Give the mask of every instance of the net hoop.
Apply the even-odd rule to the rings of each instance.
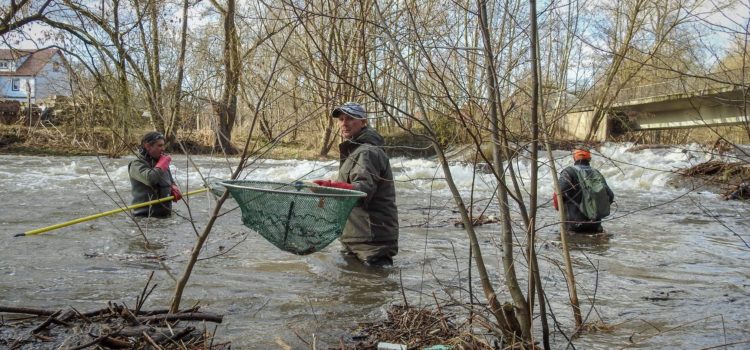
[[[321,250],[341,236],[350,214],[361,198],[367,196],[364,192],[321,186],[300,181],[289,183],[247,180],[221,180],[208,183],[212,193],[218,197],[229,193],[239,206],[243,224],[257,233],[281,250],[300,255],[310,254]]]
[[[276,190],[251,186],[239,185],[222,181],[218,181],[217,183],[222,186],[232,188],[250,190],[262,192],[282,194],[293,194],[299,196],[322,197],[354,197],[359,198],[364,197],[368,194],[360,191],[321,186],[311,183],[288,183],[284,183],[265,181],[252,181],[255,183],[260,184],[277,185],[280,187],[291,186],[295,186],[295,191],[285,190]],[[324,189],[329,192],[332,191],[335,193],[309,193],[297,191],[296,187],[303,188],[319,188]]]

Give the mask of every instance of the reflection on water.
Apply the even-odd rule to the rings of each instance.
[[[204,309],[227,315],[217,336],[232,341],[235,348],[278,348],[277,338],[295,348],[307,348],[314,332],[320,348],[334,346],[359,322],[381,320],[389,303],[402,303],[402,290],[414,305],[433,303],[432,293],[446,294],[467,303],[468,247],[465,231],[448,224],[459,216],[452,212],[452,198],[441,184],[431,184],[438,165],[427,160],[395,160],[400,179],[398,203],[402,222],[400,251],[393,268],[368,268],[341,255],[338,241],[315,255],[297,256],[279,250],[241,224],[237,210],[220,217],[191,276],[182,304],[186,308],[198,302]],[[588,333],[575,340],[576,348],[599,349],[630,347],[654,349],[701,348],[750,338],[750,282],[747,241],[749,204],[723,201],[710,194],[689,194],[662,186],[666,176],[618,164],[617,169],[604,169],[619,201],[615,215],[604,224],[607,235],[573,235],[568,237],[581,302],[591,322],[600,319],[613,327],[612,332]],[[109,300],[134,303],[152,270],[157,287],[145,307],[161,308],[169,304],[174,285],[173,277],[181,274],[198,233],[205,227],[212,204],[207,194],[190,197],[190,212],[182,202],[174,204],[181,215],[166,219],[131,219],[124,215],[112,216],[32,237],[12,238],[12,234],[111,209],[130,200],[125,159],[104,161],[106,174],[95,158],[0,156],[0,182],[2,189],[0,220],[6,234],[0,236],[0,295],[6,305],[56,308],[67,304],[81,310],[100,308]],[[539,241],[540,267],[551,308],[566,331],[572,328],[555,211],[547,204],[539,209]],[[254,170],[247,178],[289,180],[309,172],[313,178],[331,177],[336,163],[276,161]],[[501,300],[510,300],[504,287],[498,224],[477,227],[488,268]],[[213,176],[226,177],[228,172],[209,159],[197,159],[198,166]],[[643,161],[661,165],[670,157],[677,159],[663,167],[675,166],[685,154],[673,155],[642,155]],[[460,189],[468,194],[472,174],[456,165]],[[201,183],[196,174],[182,170],[178,172],[180,182]],[[565,348],[565,342],[557,335],[554,348]],[[610,147],[611,155],[634,156]],[[491,198],[488,192],[477,192],[475,198]],[[482,290],[473,272],[474,292]],[[494,202],[487,210],[490,215],[498,214]],[[641,164],[635,159],[624,159],[626,164]],[[548,186],[548,177],[541,177],[542,186]],[[517,231],[519,244],[523,244],[523,234]],[[114,181],[115,189],[109,183],[107,172]],[[178,155],[175,164],[186,164]],[[186,218],[194,216],[194,225]]]

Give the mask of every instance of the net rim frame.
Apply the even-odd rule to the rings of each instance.
[[[359,191],[335,188],[336,191],[342,191],[346,193],[335,194],[292,192],[279,190],[265,189],[256,187],[236,185],[237,184],[231,184],[221,181],[217,182],[218,183],[225,187],[228,187],[240,189],[249,189],[263,192],[281,194],[291,194],[303,196],[320,197],[354,197],[358,198],[367,197],[366,193]],[[294,186],[294,184],[268,181],[252,181],[258,183],[275,184],[287,186]],[[329,187],[305,184],[303,183],[304,186],[332,189]]]

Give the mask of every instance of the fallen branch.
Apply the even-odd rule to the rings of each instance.
[[[0,312],[5,313],[27,314],[41,316],[50,316],[59,311],[53,311],[49,310],[39,309],[20,307],[12,307],[0,306]]]
[[[44,322],[32,330],[31,333],[34,334],[38,333],[43,330],[53,322],[53,320],[56,320],[56,316],[60,314],[62,310],[58,310],[58,311],[49,316]]]
[[[137,317],[138,321],[144,323],[152,321],[182,321],[180,320],[189,321],[207,321],[217,323],[222,323],[223,319],[223,315],[219,315],[210,313],[194,312],[189,313],[183,313],[169,314],[146,316],[141,316]]]

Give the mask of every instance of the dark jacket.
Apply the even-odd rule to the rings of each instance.
[[[343,243],[363,243],[393,241],[397,241],[399,233],[398,216],[395,200],[395,187],[389,160],[383,149],[384,140],[377,132],[366,126],[361,132],[350,140],[345,141],[339,145],[340,155],[340,166],[337,180],[354,184],[354,189],[367,194],[353,209],[350,215],[341,238]]]
[[[166,197],[171,195],[171,186],[174,182],[171,173],[155,167],[157,161],[144,152],[141,152],[136,159],[131,162],[128,167],[130,180],[132,186],[133,204],[142,203],[153,200]],[[133,210],[136,216],[144,216],[165,217],[171,215],[172,202],[170,201]]]
[[[574,166],[566,167],[561,173],[559,179],[560,190],[562,195],[563,204],[565,207],[567,228],[574,232],[596,232],[601,231],[601,220],[596,220],[592,221],[585,217],[581,211],[582,194],[576,174],[575,165],[584,169],[592,169],[587,161],[576,161]],[[614,194],[605,181],[605,188],[611,204],[614,200]]]

